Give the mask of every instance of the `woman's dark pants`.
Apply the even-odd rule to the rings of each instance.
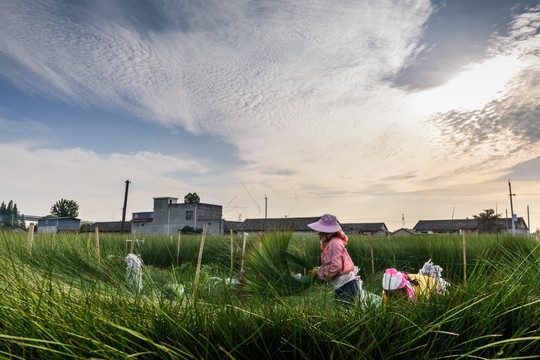
[[[347,307],[351,307],[356,299],[358,291],[358,284],[356,280],[352,280],[335,290],[335,300],[339,303]]]

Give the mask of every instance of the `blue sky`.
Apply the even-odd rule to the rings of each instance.
[[[60,197],[78,201],[81,219],[98,221],[121,220],[125,181],[131,180],[127,213],[152,210],[154,196],[182,197],[189,192],[197,192],[204,202],[223,205],[226,220],[265,217],[265,196],[268,200],[268,217],[316,216],[332,212],[343,222],[385,222],[391,230],[413,226],[419,220],[469,217],[490,208],[509,212],[508,180],[512,181],[514,212],[530,220],[532,229],[540,228],[540,29],[540,6],[537,1],[298,1],[40,1],[27,2],[0,0],[0,191],[0,201],[13,200],[23,214],[45,215]]]

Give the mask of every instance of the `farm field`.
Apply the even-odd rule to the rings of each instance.
[[[461,235],[431,235],[397,238],[373,237],[373,263],[368,236],[350,235],[347,249],[359,269],[365,291],[380,295],[382,275],[386,268],[415,273],[430,259],[444,269],[443,278],[451,283],[447,296],[411,303],[401,300],[382,305],[361,303],[349,310],[333,303],[333,292],[328,286],[301,275],[319,263],[320,249],[317,237],[275,232],[264,236],[250,235],[245,245],[246,253],[242,258],[243,237],[207,236],[200,253],[201,235],[163,236],[145,236],[144,243],[133,245],[143,264],[140,284],[128,275],[125,257],[131,246],[122,235],[99,234],[99,248],[94,234],[35,235],[30,245],[27,234],[0,231],[0,357],[8,359],[50,358],[67,359],[87,358],[106,359],[252,359],[256,358],[289,359],[337,358],[342,359],[445,359],[478,358],[530,359],[540,356],[540,248],[538,240],[504,235],[466,235],[466,269],[463,264],[463,239]]]

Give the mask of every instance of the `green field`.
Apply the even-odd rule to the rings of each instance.
[[[126,249],[125,236],[100,234],[98,255],[94,234],[35,235],[30,250],[27,234],[0,231],[0,357],[13,359],[78,358],[123,359],[127,358],[214,359],[311,359],[324,358],[355,359],[384,359],[537,358],[540,354],[540,249],[538,241],[528,238],[497,235],[466,235],[466,271],[463,262],[463,239],[461,235],[432,235],[397,238],[373,237],[373,271],[369,238],[351,235],[347,249],[359,268],[364,290],[380,295],[382,274],[386,268],[394,267],[401,271],[416,272],[429,259],[444,268],[443,277],[452,284],[448,295],[413,304],[398,300],[382,306],[356,306],[348,310],[333,303],[333,291],[324,284],[294,275],[319,264],[320,248],[316,236],[293,236],[287,233],[271,233],[261,239],[257,236],[248,237],[245,258],[242,262],[242,237],[233,237],[233,256],[231,269],[231,240],[229,236],[206,236],[196,291],[195,283],[201,236],[181,236],[179,258],[177,236],[146,236],[144,245],[135,247],[143,262],[142,290],[138,291],[127,279],[124,258]]]

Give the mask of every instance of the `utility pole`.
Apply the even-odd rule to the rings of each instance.
[[[527,226],[529,230],[528,231],[530,234],[530,218],[529,209],[529,205],[527,205]]]
[[[402,213],[402,228],[405,228],[405,224],[404,213]]]
[[[513,207],[512,196],[514,196],[516,195],[512,193],[510,180],[508,180],[509,192],[510,199],[511,213],[512,235],[513,234],[514,236],[515,232],[515,228],[514,217]]]
[[[265,219],[267,219],[267,201],[268,199],[266,195],[265,196]]]
[[[508,225],[508,213],[507,209],[505,209],[506,219],[506,232],[508,233],[509,226]]]
[[[125,223],[125,219],[127,203],[128,191],[130,181],[126,179],[125,184],[126,184],[125,189],[125,193],[123,210],[122,215],[122,223],[121,230],[122,234],[124,233]]]

